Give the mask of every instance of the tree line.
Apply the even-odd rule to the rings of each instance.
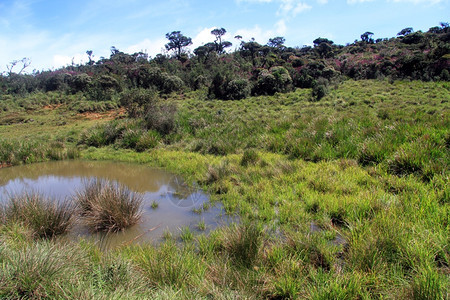
[[[363,33],[360,39],[346,45],[338,45],[326,38],[319,37],[313,41],[313,46],[293,47],[286,46],[284,37],[273,37],[264,45],[253,40],[244,41],[241,36],[234,37],[240,42],[234,51],[230,51],[232,43],[224,39],[226,28],[216,28],[211,31],[214,41],[198,47],[191,54],[188,50],[188,46],[192,45],[192,39],[177,31],[167,33],[166,53],[159,54],[152,58],[142,52],[127,54],[112,46],[109,59],[102,57],[95,62],[92,50],[86,51],[89,61],[84,64],[66,66],[56,70],[38,71],[26,75],[23,71],[32,63],[27,58],[11,62],[8,66],[8,71],[0,75],[0,94],[21,95],[38,91],[59,91],[72,94],[81,93],[91,100],[97,101],[110,100],[123,91],[137,88],[150,89],[160,94],[202,89],[206,90],[209,98],[229,100],[237,100],[253,95],[272,95],[278,92],[287,92],[295,88],[312,88],[312,100],[319,100],[326,94],[330,84],[347,78],[358,79],[388,78],[392,79],[439,80],[450,81],[450,28],[448,23],[443,22],[438,26],[430,28],[427,32],[415,31],[410,27],[402,29],[394,38],[374,39],[372,31]]]

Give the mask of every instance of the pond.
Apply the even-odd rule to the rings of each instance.
[[[198,224],[204,224],[206,228],[205,232],[232,221],[230,217],[226,216],[220,203],[211,205],[208,195],[200,189],[193,188],[188,185],[179,177],[159,169],[150,168],[143,165],[100,161],[56,161],[0,169],[0,196],[1,202],[5,202],[9,196],[26,192],[36,192],[55,199],[72,199],[76,192],[82,189],[86,180],[95,179],[101,179],[119,183],[124,185],[133,191],[143,194],[142,215],[139,223],[123,231],[108,235],[106,240],[104,234],[93,234],[79,222],[69,233],[66,238],[75,239],[91,237],[106,243],[110,247],[132,243],[150,242],[157,243],[162,241],[165,233],[170,232],[174,237],[180,234],[182,228],[189,227],[192,232],[200,231]],[[152,207],[153,203],[157,203],[157,208]]]

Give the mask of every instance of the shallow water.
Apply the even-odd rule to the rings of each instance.
[[[142,217],[138,224],[121,232],[113,234],[108,234],[107,238],[102,234],[91,234],[80,221],[66,237],[70,239],[91,238],[102,241],[108,247],[131,243],[152,242],[159,243],[165,231],[170,231],[175,238],[180,233],[180,229],[187,226],[193,231],[199,231],[197,227],[200,221],[206,224],[206,232],[218,226],[229,223],[231,219],[224,214],[220,204],[211,205],[208,196],[202,190],[190,187],[184,183],[181,178],[159,169],[150,168],[142,165],[112,162],[94,161],[56,161],[0,169],[0,201],[5,203],[11,194],[18,194],[28,191],[34,191],[56,199],[72,199],[76,191],[82,189],[84,180],[95,178],[113,181],[126,185],[132,191],[142,193],[144,198],[142,206]],[[210,208],[198,214],[198,210],[205,206]],[[155,210],[151,206],[153,202],[157,202],[158,206]]]

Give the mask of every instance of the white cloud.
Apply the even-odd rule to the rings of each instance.
[[[253,3],[277,3],[279,4],[279,8],[277,12],[277,15],[286,17],[290,16],[294,17],[298,14],[311,9],[313,7],[308,4],[300,0],[237,0],[238,3],[242,2]],[[319,1],[319,3],[323,4],[327,2],[327,0],[317,0]]]
[[[271,38],[278,36],[284,36],[287,31],[287,27],[284,20],[279,20],[274,26],[274,30],[269,30],[263,31],[257,24],[252,28],[246,28],[240,29],[235,32],[234,36],[238,35],[242,36],[244,41],[247,41],[253,38],[258,42],[264,44]]]
[[[126,48],[124,52],[131,54],[135,53],[140,52],[146,53],[153,57],[157,54],[162,53],[164,50],[164,46],[167,41],[166,40],[162,38],[154,41],[148,40],[150,39],[145,39],[138,43],[130,46]]]
[[[328,0],[317,0],[318,3],[322,5],[329,3],[328,2]]]
[[[71,65],[73,61],[74,64],[84,64],[88,59],[86,54],[83,54],[77,53],[70,56],[64,55],[54,55],[53,58],[53,66],[58,67],[70,65]]]
[[[279,9],[277,13],[279,15],[287,16],[291,16],[295,17],[296,15],[300,13],[308,10],[312,8],[311,6],[301,1],[295,0],[282,0],[280,1],[281,3]]]
[[[191,48],[194,49],[198,47],[207,43],[212,42],[214,41],[214,37],[211,33],[212,30],[216,28],[217,27],[211,27],[209,28],[205,28],[201,29],[199,33],[192,39],[193,44],[192,44]],[[226,33],[223,39],[223,40],[227,40],[228,37],[229,39],[229,33]]]

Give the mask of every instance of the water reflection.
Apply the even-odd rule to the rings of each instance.
[[[137,243],[146,241],[161,242],[164,231],[169,231],[176,236],[181,228],[187,226],[196,231],[199,222],[205,222],[208,231],[222,224],[228,223],[230,219],[224,215],[221,204],[210,205],[208,195],[201,190],[187,186],[181,178],[159,169],[154,169],[141,165],[111,162],[71,161],[57,161],[0,169],[0,201],[4,203],[10,194],[15,194],[27,191],[37,191],[47,196],[59,199],[71,199],[77,190],[82,189],[84,180],[94,178],[115,181],[125,185],[133,191],[143,193],[144,199],[142,209],[142,218],[138,224],[122,232],[108,235],[108,246],[114,246],[129,243]],[[86,228],[79,222],[72,231],[68,234],[68,238],[73,239],[92,236]],[[152,208],[154,201],[159,205],[156,209]],[[93,235],[93,238],[101,239],[102,235]],[[204,208],[208,208],[205,212]]]

